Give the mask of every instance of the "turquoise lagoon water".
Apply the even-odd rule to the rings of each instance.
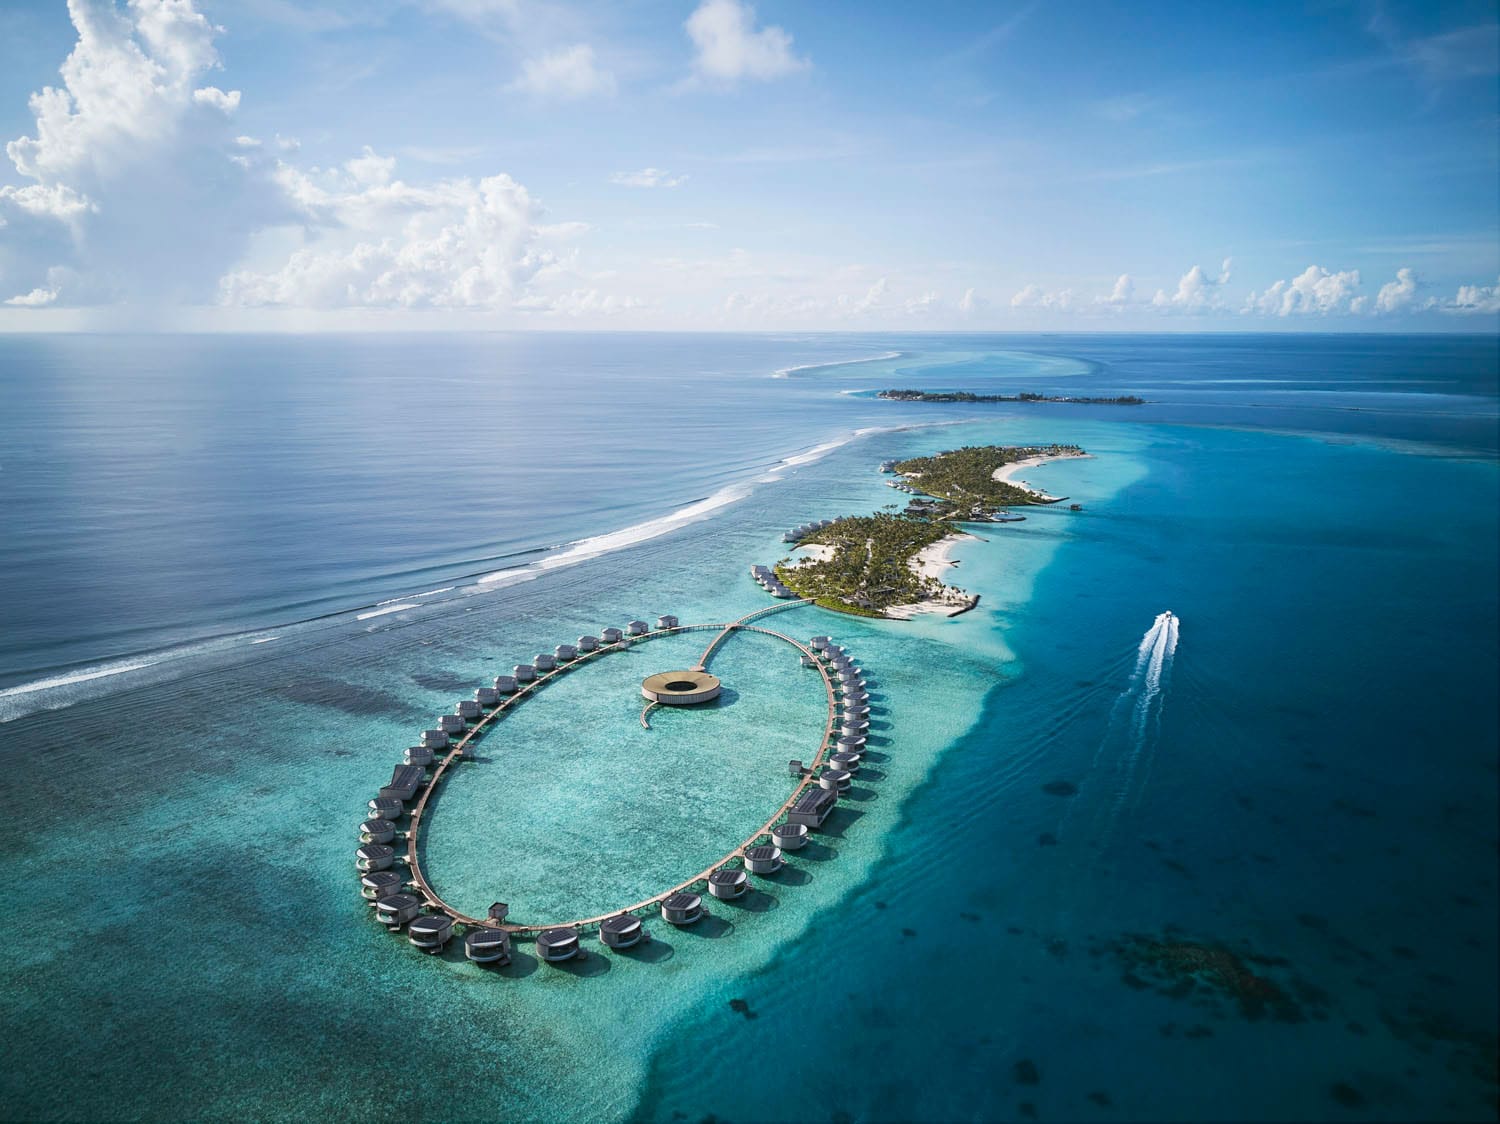
[[[365,347],[354,341],[138,342],[114,347],[147,395],[134,419],[89,341],[5,344],[5,415],[30,422],[6,437],[6,690],[0,744],[16,800],[0,1090],[7,1116],[162,1119],[483,1113],[518,1120],[1489,1119],[1494,1110],[1496,537],[1493,341],[955,339],[585,339]],[[745,567],[780,556],[783,526],[889,503],[878,460],[977,441],[1076,441],[1094,454],[1026,474],[1085,510],[1042,509],[960,545],[953,581],[982,593],[979,609],[950,621],[868,622],[796,607],[766,622],[797,637],[832,631],[866,666],[875,703],[869,768],[816,845],[695,930],[654,925],[649,949],[547,968],[523,945],[507,970],[422,955],[373,924],[354,887],[354,825],[412,733],[509,664],[608,624],[672,611],[688,622],[728,620],[767,604]],[[547,688],[504,720],[435,804],[426,854],[430,877],[460,904],[582,914],[632,900],[733,848],[788,791],[785,768],[822,724],[822,689],[775,640],[738,635],[714,661],[731,694],[715,709],[638,721],[640,676],[693,662],[705,632],[607,657]],[[890,404],[847,393],[884,385],[1016,386],[1146,392],[1152,407],[977,411]],[[498,410],[489,439],[412,440],[362,402],[383,387],[421,407],[418,374],[448,370],[426,422],[466,396]],[[1207,974],[1187,988],[1142,948],[1226,951],[1274,987],[1274,1002],[1247,1005]],[[300,378],[266,376],[248,417],[217,408],[240,393],[203,373],[212,360],[252,374],[272,357]],[[683,385],[702,397],[675,429],[625,390]],[[515,384],[544,362],[572,371],[588,393],[557,402]],[[314,426],[308,400],[351,403],[353,418]],[[781,369],[896,351],[900,358],[768,376]],[[52,522],[62,542],[38,548],[59,502],[85,525]]]

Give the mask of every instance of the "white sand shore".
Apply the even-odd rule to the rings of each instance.
[[[1006,483],[1023,490],[1044,501],[1057,502],[1068,497],[1056,497],[1021,480],[1013,479],[1014,475],[1018,472],[1057,460],[1087,457],[1091,454],[1080,453],[1076,454],[1041,455],[1027,458],[1002,466],[992,474],[992,478],[998,482]]]
[[[963,532],[943,538],[922,551],[910,561],[912,569],[921,576],[942,582],[957,563],[950,557],[953,549],[962,540],[980,538],[978,536]],[[908,620],[920,613],[935,613],[950,616],[973,606],[969,596],[965,595],[960,601],[935,598],[912,604],[895,606],[885,609],[885,616],[891,619]]]
[[[794,564],[806,560],[825,561],[831,558],[834,552],[833,547],[821,544],[807,544],[798,546],[792,553]]]
[[[967,539],[977,539],[978,536],[963,532],[945,537],[920,552],[912,560],[912,568],[921,576],[942,581],[950,568],[957,564],[951,558],[951,552],[960,541]]]

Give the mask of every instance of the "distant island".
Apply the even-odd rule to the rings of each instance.
[[[1044,395],[1026,392],[1010,395],[978,394],[966,391],[932,392],[909,389],[887,389],[879,392],[877,396],[882,399],[911,402],[974,403],[1056,403],[1122,405],[1140,405],[1145,403],[1145,399],[1132,395],[1109,397],[1068,396]]]
[[[808,524],[794,532],[803,559],[782,558],[775,567],[775,578],[793,594],[810,599],[828,609],[865,616],[905,619],[919,612],[961,613],[977,604],[978,596],[942,583],[941,576],[954,564],[947,556],[953,545],[967,536],[958,522],[1006,522],[1021,519],[1002,510],[1009,506],[1054,504],[1060,499],[1010,478],[1016,471],[1057,458],[1088,456],[1076,445],[1039,446],[972,446],[881,465],[882,470],[899,474],[892,486],[917,496],[903,513],[894,510],[837,519],[826,525]]]

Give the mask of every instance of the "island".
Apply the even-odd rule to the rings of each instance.
[[[1008,522],[1023,518],[1005,513],[1005,507],[1059,503],[1068,497],[1055,497],[1014,479],[1015,473],[1059,458],[1087,456],[1079,446],[1054,444],[1042,446],[968,446],[930,456],[892,462],[882,466],[899,475],[890,485],[917,498],[907,509],[910,514],[939,519],[969,522]]]
[[[939,603],[952,607],[973,607],[966,593],[944,586],[932,572],[936,557],[923,555],[960,536],[960,529],[950,522],[901,513],[881,512],[869,515],[844,517],[811,532],[797,544],[807,554],[799,560],[782,559],[775,568],[776,575],[790,591],[836,611],[875,617],[900,616],[917,607]],[[937,566],[947,565],[944,557]]]
[[[979,596],[942,582],[943,573],[957,564],[947,556],[953,545],[969,535],[957,525],[962,522],[1008,522],[1022,518],[1003,510],[1009,506],[1054,504],[1067,497],[1054,497],[1012,478],[1015,472],[1056,458],[1088,456],[1076,445],[970,446],[881,465],[883,470],[900,474],[891,484],[917,497],[905,511],[888,510],[804,525],[786,536],[796,542],[801,558],[785,557],[761,580],[781,596],[807,597],[825,608],[856,615],[903,620],[923,611],[955,615],[976,606]]]
[[[1045,395],[1027,392],[1023,392],[1012,395],[996,394],[980,394],[964,391],[948,391],[938,392],[909,389],[886,389],[878,392],[877,397],[882,399],[909,402],[962,403],[1057,403],[1099,405],[1142,405],[1147,401],[1139,396],[1129,395],[1109,397]]]

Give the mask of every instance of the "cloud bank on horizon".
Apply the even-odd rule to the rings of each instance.
[[[1132,54],[1103,16],[980,6],[939,26],[900,5],[804,7],[710,0],[637,9],[515,0],[405,0],[218,6],[207,0],[69,0],[67,12],[0,15],[8,71],[33,92],[0,109],[9,167],[0,172],[0,328],[88,327],[130,321],[194,327],[510,327],[539,324],[668,328],[1396,327],[1489,329],[1500,312],[1500,220],[1496,213],[1496,22],[1486,5],[1265,10],[1243,28],[1196,8],[1169,15],[1196,58],[1171,71],[1159,45]],[[66,44],[60,63],[44,63],[46,43]],[[1097,58],[1114,53],[1111,79],[1098,73]],[[1338,89],[1350,102],[1309,96]]]

